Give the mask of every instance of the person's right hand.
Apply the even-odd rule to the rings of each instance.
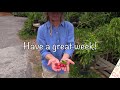
[[[57,72],[61,70],[61,68],[54,68],[56,67],[56,63],[60,63],[58,59],[57,58],[53,58],[48,61],[48,65],[51,65],[52,69]]]

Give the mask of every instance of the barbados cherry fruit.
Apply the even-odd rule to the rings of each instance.
[[[66,65],[62,63],[59,65],[62,67],[66,67]]]
[[[66,67],[67,62],[63,60],[59,63],[55,63],[55,68],[57,69],[61,69],[62,67]]]
[[[55,63],[55,67],[56,69],[60,69],[61,68],[60,63]]]
[[[61,67],[66,67],[67,62],[64,60],[62,60],[60,64],[61,64]]]

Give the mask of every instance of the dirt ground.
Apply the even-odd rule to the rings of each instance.
[[[41,60],[40,62],[41,58],[39,51],[40,50],[35,50],[37,49],[33,50],[29,50],[29,61],[32,67],[32,77],[35,78],[42,78],[42,71]],[[33,39],[31,40],[24,41],[27,42],[25,43],[30,42],[31,45],[38,45],[36,43],[36,39]]]
[[[11,16],[13,15],[9,12],[0,12],[0,16]]]

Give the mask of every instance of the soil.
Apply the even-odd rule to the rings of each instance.
[[[35,78],[42,78],[42,71],[41,60],[40,62],[41,58],[39,51],[40,50],[29,50],[29,61],[32,67],[32,77]],[[26,43],[29,42],[30,42],[30,44],[34,45],[38,45],[36,43],[36,39],[34,39],[25,41]]]
[[[0,12],[0,16],[11,16],[13,15],[9,12]]]

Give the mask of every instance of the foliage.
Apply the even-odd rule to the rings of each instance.
[[[28,17],[30,12],[13,12],[11,13],[15,16],[24,17]]]
[[[109,61],[115,64],[118,60],[120,57],[120,18],[112,18],[114,19],[110,19],[112,20],[106,23],[105,22],[100,24],[99,26],[96,26],[96,28],[87,28],[89,27],[85,28],[81,27],[75,29],[75,40],[76,44],[80,44],[81,46],[81,44],[88,45],[90,42],[95,43],[96,41],[96,50],[88,50],[90,49],[86,50],[87,49],[80,50],[82,49],[78,50],[75,50],[75,54],[78,58],[76,59],[80,61],[80,65],[83,67],[84,67],[88,66],[88,68],[90,64],[95,63],[91,60],[94,60],[94,58],[96,55],[100,55],[106,57],[106,60],[110,59],[109,60]]]
[[[102,55],[105,54],[109,54],[110,55],[111,53],[111,59],[117,58],[116,59],[118,60],[120,56],[120,18],[113,18],[110,22],[110,23],[100,27],[95,31],[95,33],[98,38],[101,42],[100,44],[99,42],[100,51]],[[112,62],[114,62],[113,59]],[[107,57],[108,59],[108,56]]]
[[[120,18],[113,18],[110,23],[108,29],[108,30],[110,34],[111,35],[112,35],[110,38],[112,42],[113,46],[114,47],[109,47],[113,49],[111,50],[118,51],[120,54]]]
[[[33,24],[35,20],[39,20],[40,22],[44,22],[45,20],[44,15],[43,17],[43,13],[39,12],[29,12],[28,19],[25,21],[24,26],[20,32],[19,34],[21,37],[25,37],[22,39],[32,38],[30,37],[36,36],[36,32],[33,31],[34,27],[33,29]]]
[[[73,67],[73,65],[70,66],[70,70],[69,77],[72,78],[100,78],[102,77],[95,72],[91,70],[89,70],[89,74],[83,74],[85,75],[80,74],[80,67],[79,69],[80,65],[77,63],[79,62],[74,62],[76,63]]]
[[[75,51],[75,54],[77,54],[79,58],[80,62],[80,63],[84,68],[87,64],[87,66],[91,64],[92,63],[93,63],[92,61],[96,55],[102,55],[102,56],[106,54],[110,55],[109,58],[111,55],[111,59],[115,59],[114,58],[118,60],[118,59],[120,56],[120,18],[114,18],[110,21],[111,22],[103,25],[104,26],[99,26],[98,28],[93,31],[92,30],[91,28],[76,28],[75,31],[75,39],[77,43],[78,44],[89,45],[90,42],[93,43],[97,42],[96,43],[96,48],[95,50],[91,50],[87,49],[89,50],[83,49],[84,50],[79,49]]]
[[[112,18],[119,17],[120,17],[120,12],[110,12]]]
[[[78,56],[80,61],[80,65],[83,66],[84,69],[85,67],[91,65],[93,63],[94,57],[98,52],[97,53],[98,45],[99,42],[95,34],[90,31],[90,29],[80,29],[76,28],[75,31],[75,39],[77,43],[76,47],[77,46],[80,45],[79,49],[78,47],[74,48],[77,50],[75,51]]]
[[[110,14],[111,13],[99,12],[84,12],[79,18],[80,22],[79,20],[79,27],[82,28],[90,28],[94,29],[101,25],[104,25],[105,23],[109,23],[110,19],[111,21]]]
[[[65,20],[67,20],[71,22],[78,21],[79,21],[79,19],[80,15],[84,12],[66,12],[65,15]]]

